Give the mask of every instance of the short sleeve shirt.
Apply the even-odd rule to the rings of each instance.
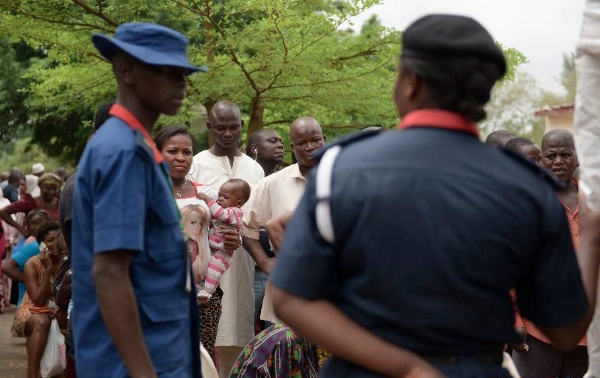
[[[19,271],[23,272],[26,262],[32,257],[40,253],[39,246],[38,242],[34,240],[23,246],[11,256],[16,262],[18,266]],[[26,287],[24,282],[19,282],[18,285],[19,290],[19,294],[17,306],[19,305],[26,291]]]
[[[73,201],[72,265],[73,269],[73,327],[78,370],[85,371],[87,377],[124,377],[128,375],[122,360],[102,319],[95,287],[91,275],[95,254],[123,249],[132,253],[130,277],[135,294],[144,337],[157,373],[162,377],[191,377],[193,373],[193,360],[199,345],[194,342],[199,328],[192,321],[196,315],[195,295],[186,291],[186,277],[189,267],[185,243],[180,229],[178,211],[172,195],[166,167],[157,163],[142,133],[131,128],[119,118],[112,117],[99,130],[87,145],[79,164]]]
[[[13,214],[22,212],[27,214],[32,211],[37,209],[41,209],[47,211],[51,218],[58,220],[58,207],[50,208],[43,208],[39,207],[34,198],[29,195],[27,195],[17,201],[12,203],[4,208],[3,210],[8,212],[9,214]]]
[[[430,128],[414,128],[396,132],[388,132],[344,147],[336,162],[332,179],[332,218],[336,239],[332,246],[320,238],[315,219],[316,203],[314,173],[309,179],[305,193],[289,225],[278,262],[271,276],[274,286],[309,300],[325,299],[332,302],[358,324],[390,342],[423,355],[488,353],[502,350],[504,343],[513,340],[514,311],[509,291],[516,287],[522,313],[541,326],[557,326],[569,324],[581,318],[588,308],[564,210],[551,187],[540,178],[539,171],[466,133]],[[370,376],[351,364],[334,358],[322,372],[324,377]]]

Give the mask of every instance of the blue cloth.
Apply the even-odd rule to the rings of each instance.
[[[4,198],[8,199],[11,203],[16,202],[18,199],[19,192],[17,187],[14,186],[9,184],[9,185],[2,189]]]
[[[504,343],[515,341],[513,305],[508,291],[516,287],[522,314],[543,327],[567,325],[581,318],[588,307],[564,209],[550,185],[540,178],[540,169],[481,142],[471,134],[431,128],[413,128],[398,132],[389,132],[350,144],[342,149],[334,167],[331,205],[336,241],[332,246],[320,238],[315,219],[316,202],[314,172],[309,177],[305,193],[290,223],[278,262],[270,277],[275,286],[305,299],[328,299],[360,325],[388,341],[422,355],[467,355],[502,351]],[[352,364],[333,358],[323,371],[323,377],[363,377]]]
[[[33,241],[25,245],[20,243],[24,243],[25,239],[24,237],[15,248],[16,251],[11,256],[16,262],[18,266],[19,271],[23,272],[26,263],[30,258],[39,254],[40,253],[38,241]],[[17,306],[19,306],[26,291],[25,282],[18,282],[19,294]],[[21,245],[21,247],[18,246]]]
[[[88,144],[79,163],[73,201],[72,245],[73,283],[73,302],[72,319],[78,375],[89,377],[127,377],[128,373],[102,319],[95,288],[91,275],[95,254],[117,250],[129,250],[132,254],[130,277],[136,297],[144,338],[159,377],[199,377],[199,331],[197,307],[194,291],[186,292],[185,287],[188,262],[186,246],[180,230],[178,212],[165,171],[153,159],[152,150],[148,148],[141,133],[132,129],[120,119],[112,117],[103,125]]]

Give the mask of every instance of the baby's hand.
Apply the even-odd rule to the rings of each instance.
[[[204,201],[208,204],[212,199],[212,198],[203,193],[197,193],[197,198]]]

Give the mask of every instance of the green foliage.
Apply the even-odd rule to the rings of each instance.
[[[575,98],[576,90],[576,72],[574,59],[575,57],[573,53],[568,54],[563,54],[563,67],[560,78],[560,82],[566,91],[566,95],[563,102],[574,102]]]
[[[64,1],[55,0],[0,0],[0,33],[27,42],[34,50],[46,52],[45,58],[34,62],[23,75],[26,82],[18,85],[22,90],[30,124],[35,126],[34,141],[41,144],[48,153],[74,160],[81,149],[89,129],[84,121],[90,119],[96,107],[116,97],[116,87],[110,65],[97,53],[90,40],[90,35],[97,32],[111,34],[121,22],[151,21],[158,22],[181,31],[190,38],[189,57],[194,64],[210,66],[207,74],[194,75],[189,78],[188,95],[184,107],[177,117],[161,117],[160,125],[175,123],[195,127],[190,120],[199,118],[198,108],[201,103],[208,108],[217,100],[228,99],[238,103],[247,117],[250,132],[265,126],[281,129],[281,136],[288,135],[288,124],[299,116],[310,115],[319,120],[331,137],[371,124],[380,124],[391,128],[398,121],[394,105],[390,98],[396,75],[396,58],[399,53],[401,32],[383,27],[375,16],[366,22],[359,34],[340,28],[349,18],[377,4],[379,0],[133,0]],[[504,48],[509,64],[508,80],[512,79],[516,67],[526,60],[516,49]]]
[[[65,164],[60,160],[46,155],[40,146],[31,143],[31,137],[24,137],[16,140],[7,148],[2,151],[3,152],[0,156],[0,172],[8,171],[15,166],[21,168],[26,174],[30,174],[32,164],[38,162],[43,162],[47,172],[51,172],[60,167],[65,166],[68,172],[72,172],[74,168],[72,164]]]

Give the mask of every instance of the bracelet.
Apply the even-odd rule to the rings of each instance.
[[[237,247],[235,248],[238,249],[242,246],[242,236],[240,235],[238,235],[239,239],[239,243]]]

